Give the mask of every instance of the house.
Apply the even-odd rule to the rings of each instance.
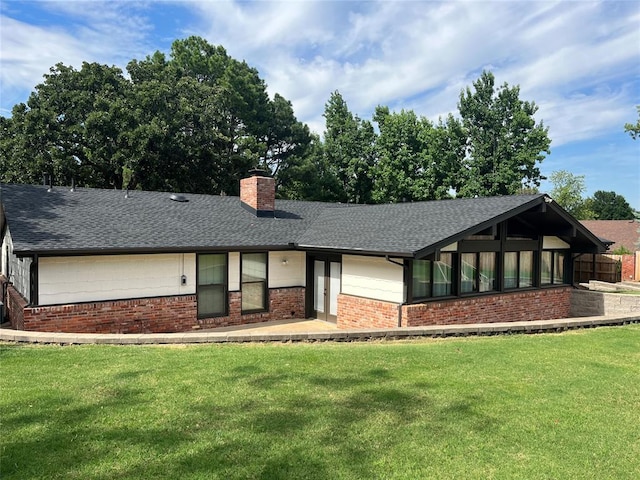
[[[544,194],[510,196],[377,205],[349,205],[275,199],[275,183],[271,177],[256,175],[241,180],[240,197],[18,185],[1,186],[2,300],[13,328],[41,331],[142,333],[184,331],[281,319],[314,317],[336,322],[340,328],[416,326],[420,325],[561,318],[569,316],[573,256],[606,250],[599,239]]]
[[[640,281],[640,223],[635,220],[584,220],[580,222],[596,235],[602,239],[606,239],[611,253],[623,248],[630,253],[622,255],[606,255],[610,258],[607,261],[613,261],[620,262],[619,278],[615,280],[634,281]],[[598,270],[595,266],[598,260],[606,260],[600,257],[591,256],[593,264],[593,270]],[[592,273],[591,276],[597,279],[597,273]],[[608,280],[605,276],[604,280]]]

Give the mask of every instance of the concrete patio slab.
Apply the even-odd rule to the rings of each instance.
[[[233,327],[176,333],[132,334],[98,334],[76,333],[35,332],[0,328],[0,341],[18,343],[91,344],[133,345],[164,344],[243,343],[252,342],[363,341],[383,339],[408,339],[422,337],[435,337],[481,335],[520,333],[526,334],[563,331],[578,328],[586,328],[640,323],[640,312],[635,313],[605,316],[582,317],[525,322],[502,322],[475,324],[441,325],[418,327],[397,327],[389,329],[364,329],[340,330],[333,324],[319,320],[291,320]]]

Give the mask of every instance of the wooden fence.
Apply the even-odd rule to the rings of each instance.
[[[590,280],[596,280],[615,283],[621,281],[622,273],[622,255],[602,254],[583,254],[576,259],[574,263],[574,283],[588,282]]]

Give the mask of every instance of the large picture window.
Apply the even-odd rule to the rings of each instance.
[[[565,252],[559,251],[543,251],[541,254],[541,284],[544,285],[561,284],[565,283],[565,260],[566,256]]]
[[[496,290],[496,256],[495,252],[474,252],[472,253],[465,253],[461,254],[461,293],[486,292]]]
[[[534,284],[533,280],[534,270],[534,255],[533,251],[521,251],[517,252],[504,252],[504,288],[508,289],[532,287]]]
[[[197,309],[199,317],[203,317],[222,316],[227,314],[227,258],[226,254],[202,254],[198,255],[197,296]]]
[[[267,310],[267,265],[268,257],[267,253],[242,253],[242,283],[241,287],[242,295],[242,313],[265,311]]]
[[[453,255],[450,253],[440,253],[440,261],[420,260],[413,261],[412,288],[412,297],[415,299],[424,298],[449,296],[453,294],[452,288],[453,280]]]

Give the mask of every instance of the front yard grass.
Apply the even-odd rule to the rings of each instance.
[[[0,345],[0,478],[5,479],[424,479],[634,479],[640,476],[640,324],[554,334],[397,342],[173,346],[64,346]]]

